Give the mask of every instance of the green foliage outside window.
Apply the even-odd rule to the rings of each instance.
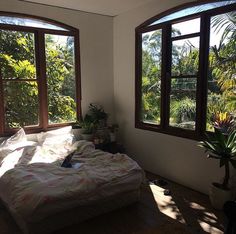
[[[213,128],[211,119],[214,114],[218,112],[227,113],[236,116],[236,12],[229,12],[225,14],[215,16],[211,18],[211,32],[219,33],[220,30],[224,29],[220,39],[219,45],[209,46],[209,53],[208,86],[207,103],[207,124],[206,129],[211,132]],[[161,54],[157,52],[161,52],[161,30],[146,33],[143,37],[142,48],[142,121],[149,122],[160,123],[160,102],[161,92],[160,88],[161,66]],[[170,104],[170,125],[180,127],[194,129],[196,119],[196,94],[197,78],[194,83],[190,78],[175,79],[171,77]],[[180,46],[173,40],[172,47],[172,61],[171,70],[172,76],[191,75],[198,74],[199,60],[200,50],[188,39],[183,39],[186,41]],[[181,31],[175,30],[172,35],[179,36]]]
[[[1,75],[3,82],[5,117],[5,124],[7,128],[14,128],[22,126],[39,125],[39,90],[36,69],[34,34],[26,32],[5,30],[0,30],[0,61]],[[46,74],[48,89],[48,93],[47,97],[48,101],[49,123],[55,123],[76,122],[76,117],[75,84],[74,57],[73,50],[74,42],[72,37],[67,37],[66,43],[57,43],[51,35],[45,35],[46,55]]]

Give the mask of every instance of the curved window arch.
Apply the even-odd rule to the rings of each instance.
[[[68,125],[76,121],[80,115],[80,75],[79,52],[79,33],[78,29],[50,20],[39,17],[4,12],[0,12],[0,88],[1,92],[0,103],[0,134],[3,135],[11,132],[20,127],[24,127],[29,132],[35,132],[52,128]]]
[[[220,116],[226,118],[236,117],[236,19],[236,0],[233,1],[214,1],[198,3],[186,4],[163,13],[151,18],[136,28],[136,92],[135,125],[139,128],[156,131],[173,135],[190,138],[197,139],[202,137],[206,131],[213,131],[213,122]],[[223,124],[222,121],[217,124]]]

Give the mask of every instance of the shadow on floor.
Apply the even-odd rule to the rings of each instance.
[[[171,191],[171,196],[164,196],[163,190],[160,186],[152,185],[146,185],[142,187],[141,198],[140,202],[134,204],[93,218],[85,222],[73,225],[55,232],[53,234],[91,234],[143,234],[185,234],[206,233],[210,233],[214,234],[223,233],[223,226],[222,222],[223,218],[223,213],[212,210],[209,204],[206,196],[197,192],[185,188],[179,185],[168,183],[168,187]],[[22,234],[21,233],[14,221],[4,207],[0,207],[0,233],[3,234]]]

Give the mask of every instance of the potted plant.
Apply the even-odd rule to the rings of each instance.
[[[83,120],[80,121],[79,124],[80,125],[82,129],[81,132],[82,138],[85,140],[91,141],[92,140],[95,127],[92,119],[88,114],[86,114]]]
[[[222,183],[212,183],[209,195],[212,206],[217,209],[222,209],[224,204],[227,200],[231,200],[232,194],[229,186],[230,172],[230,163],[235,170],[236,168],[236,130],[233,130],[226,134],[225,132],[215,126],[215,132],[211,134],[206,134],[206,140],[202,141],[199,145],[205,149],[209,153],[207,157],[217,159],[220,161],[220,167],[224,167],[225,171],[224,179]]]
[[[77,140],[81,139],[82,127],[80,122],[78,121],[72,124],[72,131],[74,135]]]
[[[89,110],[88,114],[91,118],[94,124],[97,128],[102,128],[106,127],[107,123],[108,115],[104,110],[102,106],[97,104],[91,103],[89,106]]]

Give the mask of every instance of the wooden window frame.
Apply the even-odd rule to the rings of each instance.
[[[149,19],[140,25],[135,30],[135,128],[143,129],[186,138],[198,140],[204,138],[206,127],[207,89],[207,82],[209,51],[210,27],[210,18],[215,15],[221,14],[236,10],[236,3],[187,16],[154,25],[149,25],[157,20],[167,15],[186,8],[199,5],[206,3],[217,2],[212,0],[209,1],[202,0],[195,2],[187,3],[171,9]],[[170,126],[169,123],[170,89],[171,55],[172,57],[171,48],[171,41],[192,37],[195,36],[199,36],[200,41],[199,50],[199,71],[197,75],[196,102],[196,119],[195,130],[191,130]],[[141,122],[142,98],[142,93],[141,89],[142,85],[142,34],[144,33],[154,31],[154,30],[162,29],[162,62],[161,73],[161,122],[159,125]],[[190,20],[196,18],[200,18],[200,32],[188,34],[176,37],[171,37],[171,25],[173,24]]]
[[[38,82],[39,102],[39,125],[35,126],[23,127],[27,133],[35,133],[48,130],[54,129],[65,126],[71,125],[73,123],[64,123],[48,124],[48,108],[47,95],[48,97],[47,90],[46,65],[45,44],[45,35],[48,34],[62,36],[69,36],[74,37],[74,54],[75,74],[76,96],[76,113],[77,119],[81,119],[81,79],[80,58],[80,54],[79,29],[70,26],[53,20],[41,17],[25,14],[21,14],[9,12],[0,12],[0,16],[19,17],[23,18],[34,19],[58,26],[66,29],[67,31],[34,27],[23,26],[19,25],[4,24],[0,24],[0,30],[9,30],[16,31],[29,32],[34,34],[35,44],[36,78],[34,81]],[[9,129],[5,127],[4,95],[3,92],[3,80],[0,73],[0,136],[7,136],[17,131],[17,129]],[[19,82],[14,80],[13,82]]]

